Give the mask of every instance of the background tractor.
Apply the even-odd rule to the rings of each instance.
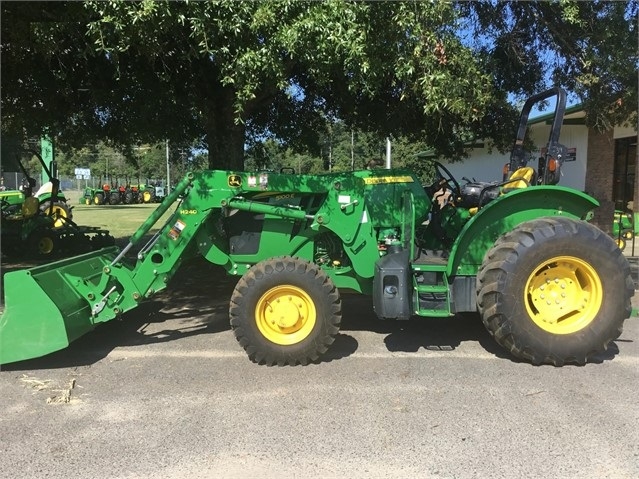
[[[112,204],[111,201],[111,197],[112,195],[117,198],[118,194],[119,194],[117,190],[112,190],[110,183],[103,183],[101,188],[96,190],[93,197],[93,204],[98,205],[108,204]]]
[[[37,152],[31,149],[18,148],[10,139],[5,142],[2,152],[2,158],[3,168],[8,170],[21,171],[23,176],[19,190],[0,190],[0,199],[6,214],[19,214],[27,198],[34,197],[37,201],[37,208],[47,215],[72,219],[72,207],[68,205],[66,197],[59,187],[59,183],[56,177],[57,173],[56,162],[51,158],[46,160]],[[42,185],[37,191],[33,191],[37,184],[36,178],[31,177],[24,165],[23,156],[34,156],[40,164],[42,173]],[[52,145],[48,138],[42,138],[42,151],[52,150]],[[31,199],[30,204],[36,205]]]
[[[147,183],[139,185],[140,192],[140,203],[158,203],[162,201],[166,195],[165,189],[162,181],[151,181],[147,180]]]
[[[615,210],[613,221],[612,236],[615,240],[622,251],[626,248],[627,244],[632,241],[636,233],[634,216],[632,212],[626,212],[619,210]]]
[[[214,171],[187,174],[131,238],[125,249],[110,247],[59,262],[5,274],[5,310],[0,319],[0,364],[37,357],[61,349],[99,324],[117,318],[164,288],[184,260],[199,255],[239,278],[230,299],[229,314],[233,333],[251,360],[266,365],[306,364],[321,359],[339,332],[342,317],[341,290],[370,295],[373,309],[380,320],[402,321],[417,317],[454,317],[461,312],[477,312],[491,336],[513,356],[537,364],[585,363],[621,334],[624,321],[630,314],[634,287],[628,262],[611,237],[586,221],[599,203],[585,193],[556,185],[566,150],[557,140],[565,108],[565,93],[557,88],[532,97],[525,103],[510,162],[508,178],[502,182],[460,186],[450,171],[436,161],[437,180],[425,187],[411,171],[377,169],[319,175]],[[557,95],[554,123],[545,154],[536,171],[527,165],[522,147],[528,117],[532,104]],[[175,211],[148,243],[140,245],[142,238],[174,203]]]
[[[59,180],[54,176],[55,164],[45,162],[42,157],[35,151],[23,149],[14,144],[5,146],[3,150],[3,165],[22,170],[24,175],[20,189],[21,197],[20,201],[9,202],[0,196],[1,216],[0,234],[2,253],[9,256],[45,258],[79,253],[97,249],[114,244],[114,240],[107,231],[96,228],[79,226],[72,221],[71,209],[59,189]],[[35,156],[39,161],[47,180],[35,194],[36,179],[30,176],[24,166],[20,156],[25,153]],[[52,149],[52,145],[47,141],[47,148]]]

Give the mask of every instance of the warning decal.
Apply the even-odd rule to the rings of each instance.
[[[398,183],[411,183],[415,181],[411,176],[405,175],[407,176],[394,176],[374,177],[370,177],[364,178],[364,183],[368,185],[375,184]]]
[[[176,241],[184,229],[186,225],[183,221],[179,220],[177,220],[173,227],[171,229],[168,233],[168,236],[172,239]]]

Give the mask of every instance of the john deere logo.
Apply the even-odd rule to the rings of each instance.
[[[230,175],[228,178],[228,186],[231,187],[239,187],[242,185],[242,181],[241,176],[237,175]]]

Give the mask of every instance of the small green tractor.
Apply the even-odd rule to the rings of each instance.
[[[146,183],[138,185],[140,193],[139,197],[141,203],[158,203],[162,201],[166,195],[164,187],[161,182],[151,182]]]
[[[5,274],[5,310],[0,319],[0,364],[38,357],[65,348],[71,341],[134,308],[164,288],[184,260],[199,255],[239,278],[230,300],[229,313],[233,333],[251,360],[264,365],[307,364],[321,359],[339,333],[342,317],[341,290],[371,295],[373,311],[380,320],[403,321],[413,317],[444,317],[454,319],[459,312],[477,312],[492,337],[515,357],[537,364],[585,363],[620,335],[625,319],[630,316],[634,287],[628,262],[611,237],[587,222],[598,201],[581,192],[556,185],[566,148],[557,142],[565,108],[565,92],[556,88],[532,97],[525,105],[511,158],[509,179],[499,183],[460,185],[444,166],[436,162],[437,180],[425,187],[411,171],[377,169],[319,175],[301,175],[266,172],[205,171],[186,175],[134,234],[125,248],[111,247],[42,266]],[[527,166],[522,146],[531,105],[554,95],[558,97],[547,153],[536,171]],[[149,241],[142,244],[142,238],[174,203],[174,213]]]
[[[35,179],[30,177],[20,161],[18,163],[24,175],[18,190],[6,190],[0,191],[0,202],[5,214],[20,214],[24,206],[25,201],[30,197],[37,199],[37,206],[44,214],[61,218],[65,218],[72,219],[72,208],[68,205],[67,200],[63,192],[58,188],[54,188],[54,183],[51,179],[42,185],[37,191],[33,191],[36,185]],[[37,157],[42,164],[45,174],[50,174],[39,154],[34,151],[30,150],[27,152]],[[63,220],[59,219],[56,226],[60,226]]]
[[[111,185],[105,182],[100,188],[86,187],[84,190],[83,194],[80,198],[80,204],[92,205],[117,204],[120,202],[119,194],[116,189],[112,190]]]
[[[99,190],[95,188],[86,186],[84,190],[82,195],[79,198],[79,204],[90,205],[94,203],[94,199],[95,195]]]
[[[617,243],[619,248],[624,251],[629,241],[632,241],[636,233],[635,225],[636,221],[635,216],[632,212],[626,212],[619,210],[615,210],[613,221],[612,236]]]
[[[27,257],[44,259],[94,250],[114,244],[114,240],[107,231],[92,227],[78,226],[72,219],[71,208],[66,204],[66,199],[59,188],[59,181],[40,155],[34,151],[15,147],[10,154],[3,152],[3,162],[14,165],[22,171],[24,176],[20,190],[20,197],[16,200],[15,196],[9,196],[13,202],[0,195],[1,218],[0,231],[2,254],[11,257]],[[35,156],[39,161],[48,181],[35,193],[36,180],[30,176],[21,161],[19,156],[25,152]]]

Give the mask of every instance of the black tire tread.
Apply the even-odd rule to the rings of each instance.
[[[341,300],[338,290],[330,278],[315,264],[297,257],[283,256],[269,259],[256,264],[238,281],[231,298],[229,311],[231,327],[239,343],[246,352],[251,360],[259,364],[284,366],[288,365],[293,366],[297,364],[305,365],[319,360],[320,356],[326,352],[335,339],[339,331],[341,323]],[[307,342],[304,348],[287,348],[275,345],[267,345],[253,340],[245,322],[247,303],[246,297],[251,289],[258,287],[259,283],[275,274],[286,272],[299,274],[320,285],[328,305],[328,310],[325,318],[318,318],[318,322],[323,321],[320,332]]]
[[[485,326],[492,337],[514,356],[521,358],[536,364],[551,364],[555,366],[561,366],[567,363],[585,364],[595,355],[606,349],[611,341],[619,337],[623,329],[623,322],[631,313],[631,299],[634,294],[634,287],[628,263],[614,243],[607,235],[588,223],[557,217],[559,218],[544,218],[526,222],[499,238],[487,254],[477,276],[477,304]],[[595,242],[600,250],[600,254],[608,258],[625,277],[623,297],[624,303],[616,317],[602,319],[608,322],[596,346],[582,351],[556,352],[551,354],[537,351],[523,340],[512,333],[512,318],[508,318],[503,310],[505,284],[508,277],[515,273],[520,254],[536,242],[562,234],[569,234],[581,237],[586,234],[589,241]]]

